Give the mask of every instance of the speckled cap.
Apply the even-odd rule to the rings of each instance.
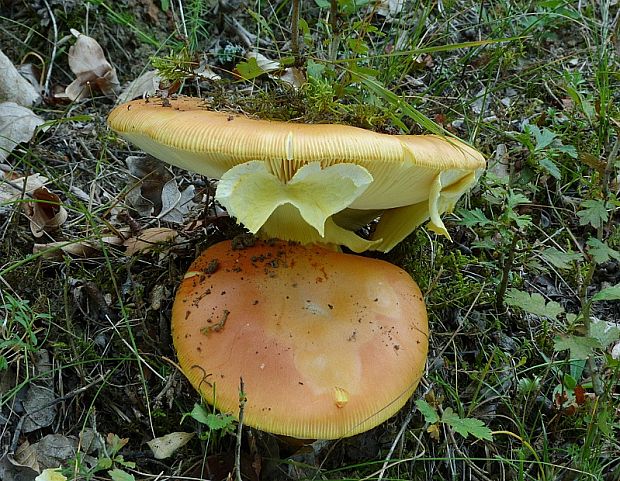
[[[330,251],[320,247],[303,247],[295,243],[258,241],[251,247],[233,249],[231,242],[220,243],[206,250],[190,267],[177,292],[172,315],[172,334],[180,366],[192,384],[206,400],[223,412],[239,415],[239,384],[242,377],[247,400],[244,410],[244,423],[262,430],[300,438],[334,439],[353,435],[372,428],[397,412],[412,394],[423,373],[428,347],[428,331],[426,309],[418,286],[405,271],[383,261]]]

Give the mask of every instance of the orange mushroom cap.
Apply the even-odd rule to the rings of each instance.
[[[317,246],[307,247],[285,242],[258,242],[253,246],[236,251],[228,240],[209,248],[191,265],[177,292],[172,314],[172,333],[181,368],[192,384],[206,400],[222,411],[239,415],[239,384],[242,377],[247,400],[244,410],[244,423],[262,430],[302,438],[332,439],[353,435],[372,428],[397,412],[412,394],[422,375],[428,348],[428,329],[425,305],[418,286],[404,270],[383,261],[335,252]]]

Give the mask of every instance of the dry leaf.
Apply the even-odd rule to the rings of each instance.
[[[11,456],[8,454],[3,457],[0,457],[0,480],[5,481],[28,481],[33,480],[38,473],[31,468],[23,466],[15,466],[11,461]]]
[[[125,103],[133,99],[152,96],[159,90],[162,78],[158,74],[156,70],[151,70],[145,72],[127,85],[127,86],[119,96],[115,104]]]
[[[159,437],[147,442],[147,444],[153,453],[155,459],[164,459],[170,457],[179,449],[188,443],[194,435],[194,433],[180,432],[174,432],[169,434]]]
[[[41,102],[41,94],[29,81],[24,78],[6,55],[0,49],[0,100],[12,102],[28,108]]]
[[[376,13],[382,16],[386,17],[387,20],[392,19],[398,15],[402,11],[404,4],[404,0],[380,0],[377,8]]]
[[[129,256],[141,252],[148,252],[157,246],[158,243],[168,242],[172,241],[177,237],[178,233],[176,230],[167,228],[149,228],[144,230],[141,234],[136,237],[132,237],[126,240],[124,244],[127,248],[125,254]]]
[[[130,156],[125,159],[132,178],[129,179],[129,187],[132,187],[126,195],[126,204],[133,209],[142,217],[147,217],[162,211],[162,191],[165,184],[173,178],[173,175],[163,162],[148,156]]]
[[[34,174],[29,176],[16,178],[17,179],[7,179],[3,182],[2,176],[0,174],[0,204],[9,203],[22,198],[25,195],[30,195],[35,190],[43,186],[48,180],[47,178],[42,176],[39,174]]]
[[[38,238],[42,236],[46,232],[55,230],[61,226],[67,219],[68,215],[66,210],[62,205],[60,198],[45,187],[40,187],[32,192],[33,201],[26,202],[25,207],[25,214],[30,220],[30,228],[33,235]]]
[[[201,80],[221,80],[221,76],[215,73],[209,65],[206,57],[202,57],[199,67],[194,70],[194,74]]]
[[[13,465],[21,467],[27,467],[33,470],[33,471],[40,472],[40,468],[36,456],[36,451],[35,446],[31,445],[26,439],[23,443],[18,446],[14,454],[10,460]]]
[[[56,397],[54,391],[52,372],[52,367],[49,354],[47,350],[41,349],[36,354],[35,374],[37,379],[36,383],[30,383],[23,402],[24,409],[27,414],[22,425],[22,432],[27,433],[50,426],[54,420],[57,412],[57,405],[53,403]]]
[[[70,460],[75,458],[78,446],[78,440],[73,436],[66,436],[58,434],[51,434],[45,436],[32,446],[36,449],[37,460],[39,465],[42,470],[50,468],[55,468],[60,465],[65,464]]]
[[[19,105],[14,102],[4,102],[0,104],[0,162],[5,160],[8,156],[19,143],[26,142],[31,140],[37,128],[45,122],[42,119],[27,108]]]
[[[120,89],[119,82],[115,70],[107,60],[102,48],[96,40],[71,28],[71,33],[77,37],[77,41],[69,50],[69,65],[72,71],[77,77],[65,90],[66,96],[72,100],[78,100],[89,97],[94,92],[101,92],[107,96],[114,96]]]
[[[100,253],[100,251],[88,241],[78,242],[72,242],[61,241],[44,244],[33,244],[33,253],[37,254],[46,259],[55,259],[60,260],[67,254],[75,257],[88,258],[94,257]]]
[[[256,52],[250,52],[246,55],[248,59],[255,58],[258,66],[263,72],[267,73],[278,70],[281,68],[280,62],[272,60],[268,58],[260,53]]]
[[[193,198],[195,194],[195,189],[193,185],[188,186],[183,192],[179,191],[176,180],[172,179],[164,185],[161,194],[161,198],[162,208],[158,218],[163,221],[180,224],[184,223],[184,217],[194,205]]]
[[[299,68],[295,67],[290,67],[285,69],[282,75],[279,77],[281,81],[283,81],[291,85],[296,89],[301,88],[306,82],[306,78],[304,73]]]
[[[52,242],[44,244],[39,244],[35,243],[33,246],[33,253],[38,254],[45,259],[56,260],[62,260],[65,254],[70,256],[89,259],[100,255],[101,251],[101,243],[111,246],[118,246],[123,245],[124,239],[117,236],[107,236],[101,238],[99,242],[90,240],[64,241]]]

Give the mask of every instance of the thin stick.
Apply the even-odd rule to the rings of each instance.
[[[301,0],[292,0],[291,39],[291,50],[295,60],[295,65],[298,66],[301,64],[300,56],[299,35],[299,28],[300,6]]]
[[[235,462],[235,466],[234,466],[236,481],[242,481],[241,472],[241,450],[242,430],[244,414],[244,408],[246,403],[246,399],[244,391],[244,384],[243,379],[244,378],[240,377],[239,396],[239,419],[238,423],[236,441]]]
[[[413,417],[415,411],[412,409],[408,414],[399,431],[392,444],[384,462],[382,468],[378,477],[377,481],[382,481],[386,471],[389,467],[391,458],[394,452],[397,445],[400,441]]]
[[[58,35],[58,30],[56,20],[52,10],[47,0],[44,0],[45,5],[49,13],[52,24],[54,35],[54,39],[50,61],[49,66],[47,72],[45,83],[43,87],[45,96],[49,96],[49,86],[51,79],[51,75],[56,54],[57,49]]]
[[[339,40],[340,42],[338,27],[338,4],[337,0],[331,0],[330,9],[330,16],[329,23],[330,23],[332,39],[329,48],[329,57],[332,62],[336,60],[339,47]]]

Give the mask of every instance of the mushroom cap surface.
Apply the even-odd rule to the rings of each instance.
[[[390,135],[339,124],[308,124],[253,119],[244,115],[211,111],[201,98],[179,97],[163,101],[157,99],[137,100],[116,107],[109,115],[108,122],[112,129],[145,151],[168,163],[221,180],[215,197],[226,209],[252,232],[267,238],[274,237],[306,243],[320,242],[345,245],[358,253],[368,249],[388,251],[419,225],[430,219],[429,228],[448,237],[439,214],[451,211],[459,197],[473,185],[486,164],[482,154],[458,139],[431,135]],[[379,222],[372,238],[368,240],[358,237],[353,231],[377,217]]]
[[[293,243],[259,241],[254,246],[238,250],[233,249],[230,242],[222,242],[206,250],[190,267],[177,292],[172,314],[172,334],[181,368],[192,384],[208,402],[224,412],[239,415],[239,384],[242,377],[247,400],[244,409],[244,423],[265,431],[301,438],[332,439],[349,436],[370,429],[396,413],[411,396],[423,373],[428,347],[428,331],[426,309],[418,286],[404,270],[383,261],[335,252],[317,246],[305,247]]]

